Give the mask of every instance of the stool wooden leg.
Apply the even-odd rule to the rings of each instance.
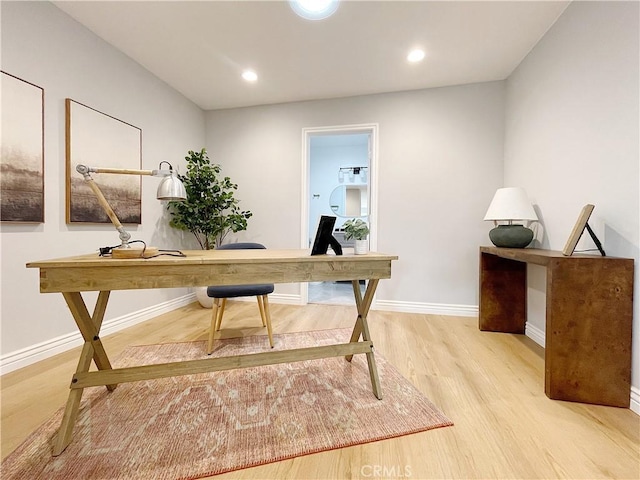
[[[263,300],[262,296],[258,295],[257,297],[256,295],[258,305],[263,326],[266,326],[265,312]]]
[[[272,334],[272,327],[269,306],[268,299],[268,295],[263,295],[262,300],[264,308],[266,324],[269,340],[272,349],[274,345]]]
[[[216,297],[213,301],[211,319],[211,323],[209,333],[208,343],[207,354],[211,354],[213,350],[214,336],[217,329],[218,318],[218,314],[220,299]]]
[[[226,305],[227,300],[228,299],[224,298],[220,300],[219,307],[217,314],[216,326],[216,330],[219,331],[221,328],[222,319]]]

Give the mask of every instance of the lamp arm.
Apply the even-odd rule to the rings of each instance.
[[[97,198],[100,205],[108,216],[118,232],[119,232],[119,236],[122,243],[121,248],[128,248],[128,241],[130,240],[131,236],[124,228],[114,211],[93,179],[85,180]]]
[[[166,200],[182,200],[186,199],[186,192],[176,173],[169,162],[163,161],[157,170],[146,170],[111,168],[100,168],[92,167],[81,164],[76,166],[76,171],[81,174],[96,197],[100,205],[107,215],[119,233],[121,243],[120,248],[129,248],[129,242],[131,235],[125,230],[112,207],[110,205],[100,189],[93,179],[91,173],[123,174],[128,175],[145,175],[157,177],[165,177],[160,186],[158,192],[158,198]],[[162,165],[166,163],[169,169],[162,169]],[[178,186],[173,182],[166,183],[167,180],[175,180]]]
[[[153,175],[157,171],[151,170],[122,169],[118,168],[99,168],[88,166],[82,165],[78,165],[76,168],[77,171],[83,175],[91,173],[102,173],[115,174],[138,175]]]
[[[84,165],[77,165],[76,170],[83,175],[85,180],[97,198],[100,205],[114,225],[119,234],[121,242],[121,248],[129,248],[128,241],[130,240],[131,236],[124,228],[114,211],[93,179],[90,174],[90,172],[101,173],[123,173],[121,172],[98,172],[102,169],[93,169]],[[119,170],[117,169],[104,169],[107,170]]]
[[[173,173],[173,169],[168,162],[163,162],[169,164],[169,169],[140,170],[136,169],[106,168],[100,168],[83,165],[77,165],[76,170],[86,177],[87,174],[94,173],[120,174],[131,175],[144,175],[158,177],[162,177],[171,176]]]

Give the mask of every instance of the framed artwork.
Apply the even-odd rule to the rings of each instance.
[[[573,254],[577,244],[587,226],[587,223],[595,207],[591,204],[586,204],[583,208],[573,229],[562,252],[566,256],[570,256]]]
[[[76,171],[77,164],[101,168],[141,169],[142,133],[141,129],[68,98],[65,103],[66,117],[66,223],[112,223],[81,174]],[[93,174],[92,177],[123,224],[141,224],[141,176],[109,174]]]
[[[1,75],[1,120],[2,130],[0,150],[0,220],[4,222],[44,223],[44,89],[3,71]]]

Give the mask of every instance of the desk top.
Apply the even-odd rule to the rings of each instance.
[[[41,293],[157,288],[167,288],[193,286],[249,284],[258,283],[290,283],[333,280],[358,280],[391,278],[391,261],[397,260],[397,256],[371,252],[363,255],[326,255],[310,256],[310,250],[286,250],[252,249],[248,250],[200,250],[182,251],[187,257],[162,256],[146,259],[117,259],[90,254],[28,263],[27,268],[40,268],[40,289]]]

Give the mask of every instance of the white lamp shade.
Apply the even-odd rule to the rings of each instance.
[[[537,221],[538,218],[532,205],[524,189],[520,187],[508,187],[497,190],[489,207],[484,218],[485,221],[501,221],[520,220]]]

